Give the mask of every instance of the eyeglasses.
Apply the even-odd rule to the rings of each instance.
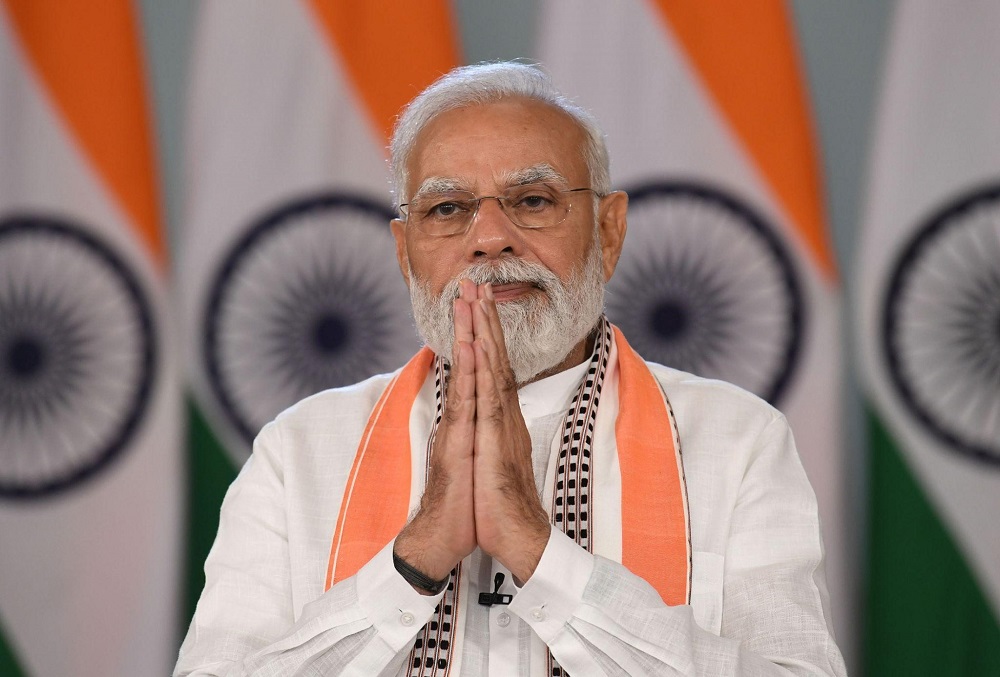
[[[483,200],[496,199],[503,211],[514,224],[524,229],[542,229],[556,226],[567,220],[571,207],[571,198],[578,193],[589,191],[601,196],[592,188],[561,189],[545,183],[534,183],[511,187],[498,196],[476,196],[473,192],[459,190],[421,193],[408,203],[398,206],[407,223],[427,235],[437,237],[453,236],[465,233],[476,216]]]

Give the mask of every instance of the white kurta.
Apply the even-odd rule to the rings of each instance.
[[[521,590],[514,587],[509,573],[478,550],[464,562],[470,584],[457,612],[465,634],[453,653],[452,675],[535,677],[544,674],[545,645],[570,675],[846,675],[832,635],[815,498],[802,468],[783,415],[740,388],[651,364],[650,368],[671,402],[679,431],[689,503],[693,556],[691,605],[667,607],[652,587],[614,560],[620,560],[620,488],[612,428],[618,405],[614,373],[606,382],[594,447],[593,485],[596,550],[607,556],[589,554],[555,527],[537,569]],[[174,675],[402,675],[413,642],[441,598],[420,595],[396,573],[391,560],[391,542],[354,576],[323,592],[331,543],[344,489],[365,424],[390,376],[379,376],[352,387],[319,393],[288,410],[259,433],[252,457],[226,495],[217,540],[206,563],[207,581]],[[553,477],[552,443],[584,369],[583,365],[522,388],[518,395],[532,439],[536,475],[547,506]],[[434,406],[433,379],[428,378],[410,414],[414,449],[424,449]],[[496,571],[507,574],[501,592],[515,595],[510,606],[478,606],[478,592],[492,590]],[[414,502],[423,490],[423,452],[414,454]]]

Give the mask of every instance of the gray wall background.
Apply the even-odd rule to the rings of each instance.
[[[877,98],[877,87],[895,0],[842,0],[838,2],[792,0],[791,4],[805,66],[823,164],[828,219],[831,226],[845,290],[844,345],[849,345],[850,297],[854,250],[864,203],[868,153]],[[170,233],[177,236],[184,198],[181,182],[186,79],[198,2],[194,0],[141,0],[142,21],[154,102],[165,212]],[[539,0],[509,0],[500,3],[477,0],[453,0],[466,62],[524,57],[534,55]],[[867,457],[861,401],[853,376],[849,376],[844,395],[848,434],[846,450],[850,472],[847,504],[853,507],[858,561],[864,556]],[[858,636],[839,638],[850,668],[858,665]]]

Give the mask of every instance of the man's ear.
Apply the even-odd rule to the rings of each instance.
[[[627,217],[628,195],[623,191],[614,191],[601,198],[599,205],[599,221],[598,225],[600,233],[603,269],[605,283],[610,280],[615,270],[620,257],[627,228]]]
[[[393,219],[390,223],[390,229],[395,240],[397,261],[401,272],[408,287],[410,283],[408,256],[406,248],[405,233],[405,222],[398,219]]]

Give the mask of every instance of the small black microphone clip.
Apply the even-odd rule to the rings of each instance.
[[[509,605],[513,599],[513,595],[498,593],[505,577],[502,572],[497,572],[494,579],[494,590],[492,593],[484,592],[479,594],[478,603],[481,605],[490,606],[495,604],[502,605]]]

